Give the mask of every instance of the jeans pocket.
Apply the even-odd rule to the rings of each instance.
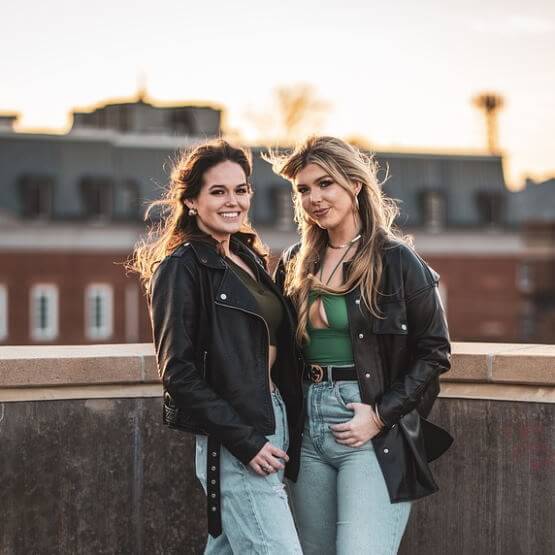
[[[334,392],[338,401],[342,406],[346,407],[347,404],[355,402],[360,404],[361,398],[359,387],[357,381],[340,381],[335,383],[334,388]]]

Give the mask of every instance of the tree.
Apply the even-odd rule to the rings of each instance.
[[[262,139],[281,144],[291,144],[309,134],[316,133],[321,126],[323,117],[329,107],[328,103],[318,98],[312,85],[301,83],[296,85],[276,87],[273,94],[273,108],[265,111],[265,115],[250,112],[249,116],[257,128]]]

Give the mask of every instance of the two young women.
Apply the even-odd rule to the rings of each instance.
[[[158,363],[164,386],[164,419],[167,425],[197,434],[197,475],[207,494],[209,537],[205,553],[395,553],[408,520],[411,500],[427,495],[438,489],[426,463],[443,451],[450,439],[425,419],[439,390],[439,374],[449,368],[449,338],[437,288],[438,276],[393,232],[394,204],[382,195],[372,161],[343,141],[325,136],[309,140],[287,157],[273,157],[274,169],[292,182],[302,242],[285,252],[278,265],[274,283],[267,272],[267,254],[247,218],[252,192],[249,182],[251,166],[247,153],[221,140],[199,146],[176,165],[167,197],[158,203],[168,208],[157,239],[137,249],[135,266],[149,285],[152,323]],[[291,479],[291,496],[300,542],[283,487],[284,474]]]

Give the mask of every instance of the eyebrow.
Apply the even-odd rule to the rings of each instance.
[[[214,184],[210,186],[209,190],[220,187],[226,189],[228,188],[228,186],[223,184]],[[248,186],[248,182],[244,182],[233,186],[230,187],[232,188],[236,188],[246,186]]]
[[[325,174],[319,177],[314,180],[315,183],[319,183],[321,181],[327,178],[331,179],[331,177],[329,174]],[[306,184],[302,183],[298,183],[297,182],[296,187],[306,186]]]

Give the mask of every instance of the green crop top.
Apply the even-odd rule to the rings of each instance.
[[[329,325],[329,328],[314,328],[309,320],[307,330],[310,340],[303,349],[306,362],[323,365],[354,365],[347,308],[345,295],[323,294],[311,291],[309,295],[309,308],[317,297],[321,297]]]

